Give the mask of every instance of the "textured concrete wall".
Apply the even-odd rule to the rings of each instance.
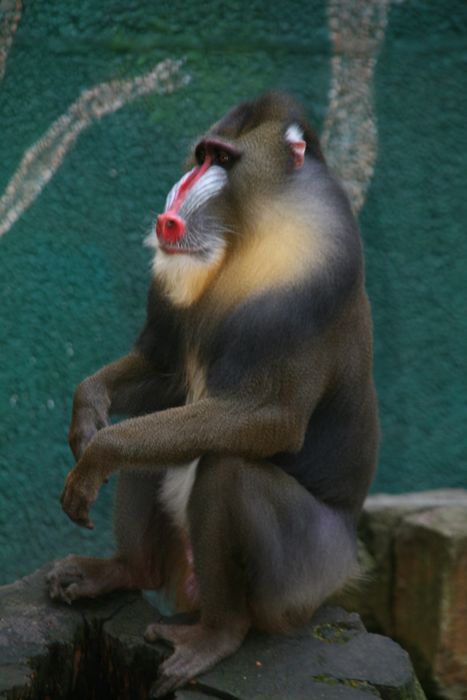
[[[0,11],[0,97],[0,581],[12,580],[45,560],[71,551],[104,552],[111,549],[110,484],[96,505],[96,531],[88,534],[68,522],[56,502],[66,473],[73,464],[65,442],[73,388],[81,378],[127,350],[143,319],[151,253],[141,245],[172,181],[178,177],[186,148],[195,136],[236,101],[272,87],[287,88],[304,101],[323,140],[329,159],[345,180],[361,222],[366,248],[368,286],[374,309],[376,340],[376,376],[380,398],[383,439],[381,462],[375,488],[393,491],[466,485],[466,469],[461,365],[467,307],[460,290],[467,218],[465,191],[460,179],[467,162],[466,93],[461,88],[465,75],[467,10],[463,0],[442,3],[326,0],[300,1],[238,0],[234,3],[157,2],[146,0],[61,2],[1,0]],[[185,61],[155,68],[163,60]]]

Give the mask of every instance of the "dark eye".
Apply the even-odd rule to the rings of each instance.
[[[223,165],[224,166],[230,164],[231,160],[231,156],[227,151],[223,150],[219,150],[216,155],[216,159],[219,165]]]

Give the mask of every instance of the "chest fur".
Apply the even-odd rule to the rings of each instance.
[[[169,467],[165,476],[161,491],[162,503],[176,526],[185,531],[188,529],[188,520],[187,511],[190,495],[195,481],[198,459],[189,464]],[[206,374],[204,369],[198,361],[194,352],[189,352],[186,357],[185,368],[187,395],[186,402],[191,403],[195,402],[206,396]]]

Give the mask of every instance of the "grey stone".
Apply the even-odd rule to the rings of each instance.
[[[33,574],[14,583],[0,588],[0,698],[19,700],[35,700],[49,696],[52,700],[61,700],[67,698],[118,697],[117,688],[128,688],[128,694],[120,697],[142,697],[135,694],[145,682],[148,686],[155,678],[162,655],[161,646],[145,644],[142,636],[145,626],[157,614],[138,592],[124,592],[104,597],[97,601],[90,600],[70,606],[51,602],[46,593],[45,576],[51,565],[47,565]],[[99,693],[93,693],[91,688],[99,688]],[[107,626],[112,631],[107,634]]]
[[[433,695],[444,700],[467,700],[467,491],[463,489],[444,489],[440,490],[396,495],[378,494],[367,499],[361,521],[360,534],[361,538],[360,561],[364,574],[361,584],[351,591],[333,598],[333,603],[359,612],[368,628],[394,637],[410,652],[419,678]]]
[[[199,679],[200,684],[242,700],[259,700],[266,697],[270,700],[281,700],[288,698],[303,700],[316,697],[331,698],[348,697],[357,699],[364,693],[384,698],[424,698],[415,677],[409,657],[398,645],[388,638],[366,633],[358,616],[338,609],[322,608],[309,624],[292,637],[251,634],[237,653]]]
[[[403,493],[404,494],[375,494],[368,497],[365,502],[365,511],[370,513],[376,511],[380,511],[382,508],[400,512],[407,511],[412,512],[429,508],[459,505],[464,507],[466,503],[467,493],[465,489],[441,489],[437,490]]]
[[[124,592],[68,606],[51,602],[46,595],[44,578],[50,566],[46,566],[28,577],[0,589],[0,698],[11,700],[79,700],[86,698],[125,700],[143,700],[156,677],[159,663],[169,652],[163,644],[150,645],[145,642],[142,635],[147,624],[157,618],[158,612],[137,592]],[[376,697],[385,700],[423,700],[424,696],[414,674],[408,655],[390,639],[367,633],[358,615],[335,608],[323,608],[317,612],[312,621],[293,636],[281,637],[251,634],[238,652],[176,694],[177,700],[200,700],[204,697],[235,700],[368,700]]]

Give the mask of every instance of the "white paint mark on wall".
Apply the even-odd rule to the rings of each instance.
[[[322,137],[322,145],[329,164],[340,177],[349,196],[355,212],[359,211],[363,204],[373,175],[377,152],[377,128],[373,102],[373,78],[378,54],[384,38],[390,0],[328,0],[328,18],[333,49],[332,66],[332,78],[329,99],[329,106]]]
[[[3,78],[5,73],[7,60],[10,48],[16,31],[21,18],[22,10],[22,0],[0,0],[0,82]]]
[[[54,122],[47,131],[32,147],[27,150],[17,170],[0,199],[0,236],[6,233],[23,213],[34,201],[59,168],[68,152],[82,132],[94,122],[118,110],[125,105],[142,96],[152,93],[165,94],[170,93],[188,83],[189,77],[181,74],[180,69],[183,62],[168,59],[159,63],[148,73],[132,79],[106,82],[84,91],[65,113]]]

